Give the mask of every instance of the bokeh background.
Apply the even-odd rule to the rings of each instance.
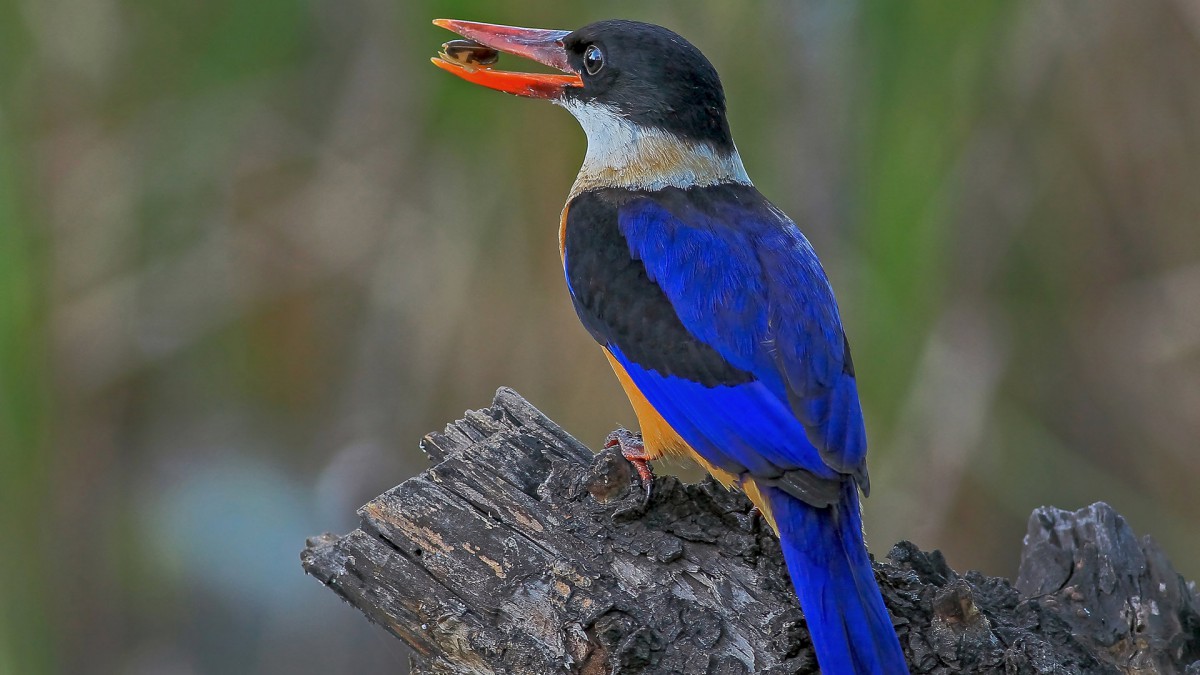
[[[428,24],[438,16],[567,29],[613,15],[662,23],[689,37],[716,63],[726,83],[734,136],[757,186],[803,226],[832,275],[853,344],[873,446],[868,538],[880,555],[900,537],[944,550],[953,567],[1013,576],[1027,514],[1044,503],[1072,509],[1104,499],[1162,544],[1186,577],[1200,575],[1200,1],[738,2],[689,0],[597,3],[391,0],[5,0],[0,14],[0,673],[403,673],[404,648],[302,573],[297,556],[307,535],[352,529],[358,504],[425,468],[417,440],[510,384],[589,444],[632,416],[605,361],[575,319],[563,286],[555,238],[560,207],[585,149],[582,133],[563,110],[470,87],[426,63],[447,34]]]

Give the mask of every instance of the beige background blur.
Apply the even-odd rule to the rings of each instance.
[[[662,23],[687,36],[713,60],[726,82],[732,128],[752,178],[809,234],[833,279],[856,356],[872,444],[873,495],[866,503],[869,543],[880,556],[900,537],[944,550],[953,567],[1013,576],[1027,514],[1041,503],[1074,509],[1104,499],[1162,544],[1186,577],[1200,577],[1200,22],[1198,0],[1019,2],[726,2],[722,0],[600,3],[366,0],[9,0],[0,3],[0,529],[0,673],[402,673],[403,647],[301,572],[297,556],[307,535],[353,528],[358,504],[425,468],[417,440],[509,384],[590,445],[633,418],[605,361],[575,318],[563,285],[555,238],[560,207],[585,149],[582,133],[563,110],[470,87],[427,63],[447,34],[428,23],[439,16],[562,29],[616,16]]]

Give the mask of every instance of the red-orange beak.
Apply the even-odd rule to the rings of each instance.
[[[430,59],[436,66],[468,81],[493,89],[525,97],[556,99],[569,87],[583,87],[583,80],[569,65],[566,51],[561,40],[572,31],[534,29],[446,19],[437,19],[432,23],[492,49],[530,59],[568,73],[564,75],[498,71],[487,67],[474,68],[457,63],[444,57]]]

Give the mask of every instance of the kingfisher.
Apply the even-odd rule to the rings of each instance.
[[[889,675],[908,673],[902,649],[878,587],[864,541],[859,493],[869,493],[866,434],[849,344],[830,283],[813,248],[792,219],[765,198],[750,181],[731,136],[722,85],[714,67],[696,47],[665,27],[625,20],[602,20],[574,31],[535,29],[441,19],[433,23],[467,38],[433,64],[470,82],[519,96],[546,100],[571,112],[587,134],[587,151],[560,218],[559,245],[569,293],[582,324],[601,347],[634,409],[641,433],[617,431],[607,440],[638,468],[646,487],[653,483],[648,463],[665,455],[692,458],[725,486],[743,489],[777,534],[823,673]],[[561,72],[521,73],[494,69],[497,51],[529,59]]]

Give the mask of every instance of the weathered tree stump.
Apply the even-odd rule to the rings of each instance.
[[[362,527],[342,537],[326,535],[311,540],[301,556],[305,570],[414,649],[414,673],[818,673],[804,621],[792,591],[777,541],[743,496],[707,480],[690,486],[670,477],[657,479],[652,501],[643,509],[641,487],[627,462],[615,451],[594,454],[512,391],[501,388],[491,406],[426,437],[421,445],[435,466],[361,507]],[[1200,673],[1200,602],[1194,584],[1185,583],[1149,538],[1138,540],[1123,519],[1104,503],[1075,512],[1041,508],[1032,515],[1017,582],[952,571],[938,552],[925,553],[904,541],[875,570],[913,673]]]

